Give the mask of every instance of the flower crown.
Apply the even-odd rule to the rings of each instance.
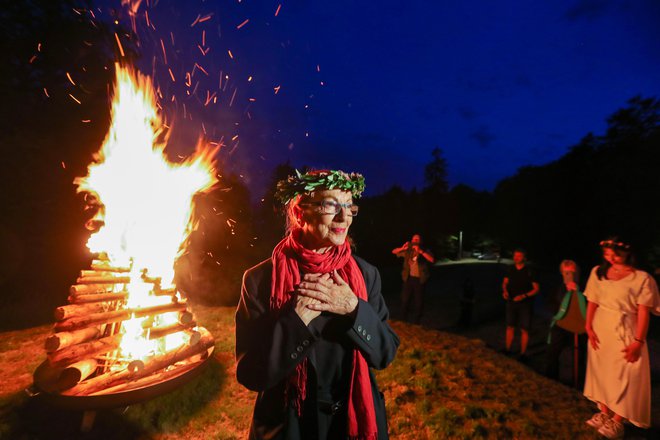
[[[286,204],[297,196],[300,195],[322,189],[330,190],[335,189],[346,191],[350,191],[355,198],[359,198],[365,188],[365,179],[360,173],[351,173],[349,174],[339,170],[332,170],[312,171],[302,174],[297,170],[295,170],[295,175],[290,176],[286,179],[278,182],[275,197]]]
[[[620,241],[616,242],[615,241],[610,239],[611,240],[604,240],[600,242],[600,247],[609,248],[620,249],[625,250],[629,250],[631,246],[628,244]]]

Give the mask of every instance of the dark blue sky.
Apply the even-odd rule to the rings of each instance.
[[[289,160],[294,166],[337,167],[366,174],[368,194],[375,194],[397,184],[407,188],[423,186],[423,171],[434,147],[441,147],[448,162],[450,184],[465,183],[480,189],[489,189],[524,165],[541,164],[557,159],[589,132],[604,133],[605,119],[634,95],[657,96],[660,91],[660,2],[653,0],[622,1],[580,0],[542,2],[518,1],[292,1],[283,0],[203,1],[154,0],[142,4],[136,23],[144,54],[139,67],[155,74],[165,96],[164,107],[175,128],[175,138],[180,145],[191,145],[204,127],[210,140],[224,139],[223,158],[228,169],[239,172],[257,196],[274,165]],[[119,1],[99,0],[100,13],[108,18],[109,7],[120,9]],[[185,75],[197,62],[209,75],[196,68],[189,87],[183,83]],[[146,27],[145,8],[156,29]],[[209,52],[201,54],[202,31]],[[215,91],[219,101],[203,105]],[[168,58],[166,66],[162,52],[161,37]],[[128,26],[131,22],[124,13],[120,20]],[[173,84],[167,68],[171,68],[176,80]]]

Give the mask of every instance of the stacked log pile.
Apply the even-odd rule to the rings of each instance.
[[[114,267],[101,255],[91,264],[91,270],[82,270],[75,285],[70,287],[69,304],[56,308],[54,312],[55,323],[53,333],[44,341],[48,359],[35,373],[35,384],[45,391],[75,396],[100,394],[126,388],[139,381],[158,381],[161,377],[164,381],[178,369],[186,369],[206,358],[212,350],[214,343],[213,336],[205,329],[197,326],[187,304],[174,289],[161,289],[159,278],[149,278],[145,272],[141,275],[141,282],[154,285],[148,294],[161,297],[159,304],[141,307],[131,307],[127,306],[128,286],[131,281],[131,270],[127,267]],[[130,359],[122,355],[120,348],[123,336],[122,323],[133,318],[148,318],[142,321],[144,340],[154,341],[176,333],[182,333],[184,342],[180,347],[156,353],[152,353],[140,359]],[[157,316],[166,313],[176,313],[177,322],[156,326]]]

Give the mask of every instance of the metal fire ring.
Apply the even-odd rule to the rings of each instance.
[[[26,390],[34,398],[39,399],[48,404],[60,408],[70,410],[91,411],[123,407],[146,401],[173,391],[200,375],[211,359],[214,348],[210,347],[208,356],[190,368],[183,368],[181,373],[167,378],[154,384],[106,394],[84,395],[69,396],[53,392],[47,392],[40,388],[36,378],[40,369],[45,368],[48,361],[44,361],[35,372],[35,379],[32,389]]]

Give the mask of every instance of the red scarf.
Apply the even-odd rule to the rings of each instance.
[[[297,229],[287,236],[275,248],[272,255],[273,268],[271,288],[270,309],[277,311],[290,301],[294,300],[294,286],[301,282],[300,272],[325,274],[337,270],[341,278],[345,280],[357,297],[364,300],[368,299],[365,282],[361,271],[351,254],[351,249],[347,241],[342,246],[335,246],[325,253],[319,254],[302,246],[299,239],[303,230]],[[374,405],[367,362],[358,349],[354,349],[348,403],[348,435],[350,440],[377,440],[377,429]],[[300,417],[302,410],[303,402],[306,398],[307,366],[308,359],[306,358],[298,364],[287,385],[287,396],[291,392],[295,393],[294,405]]]

